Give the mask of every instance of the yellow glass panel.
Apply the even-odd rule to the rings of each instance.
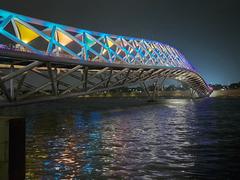
[[[112,41],[108,40],[107,40],[109,48],[110,47],[113,45]]]
[[[112,41],[108,40],[107,40],[109,48],[112,46],[113,46],[113,45]],[[103,54],[105,54],[107,51],[105,48],[102,53]]]
[[[20,38],[23,42],[28,43],[33,40],[37,38],[38,37],[40,36],[34,31],[30,29],[24,25],[17,21],[15,21],[15,23],[17,27],[19,32]]]
[[[74,41],[66,35],[60,31],[57,31],[57,35],[59,43],[63,45],[64,46],[65,46],[71,42]]]

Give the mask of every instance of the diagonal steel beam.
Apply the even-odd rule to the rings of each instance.
[[[108,77],[102,81],[98,83],[94,86],[90,88],[87,92],[89,92],[98,87],[104,83],[106,83],[109,79],[109,77]],[[119,75],[127,71],[128,69],[129,68],[124,68],[124,69],[111,76],[111,78],[117,77]]]
[[[97,72],[93,75],[89,77],[88,77],[87,81],[90,82],[90,80],[94,79],[96,76],[100,75],[105,72],[110,68],[106,67],[102,69]],[[83,82],[83,81],[79,84],[73,85],[73,86],[68,88],[63,92],[61,93],[64,94],[65,94],[72,91],[72,90],[77,88],[81,86],[82,86]]]
[[[11,96],[5,85],[1,80],[0,82],[0,87],[2,91],[6,97],[9,102],[13,101],[12,100]]]
[[[25,72],[34,68],[35,67],[36,67],[44,63],[37,61],[35,61],[30,64],[18,70],[8,74],[2,77],[1,78],[2,82],[5,82],[20,75]]]
[[[23,73],[23,74],[17,85],[16,92],[16,94],[17,96],[24,83],[24,81],[26,77],[26,75],[29,73],[27,72]]]
[[[111,85],[114,86],[115,86],[121,83],[124,84],[125,82],[129,77],[130,71],[132,70],[129,69],[126,74],[123,78],[119,79],[113,84]]]
[[[51,81],[47,81],[49,82],[45,83],[39,87],[35,89],[36,90],[30,92],[26,94],[19,98],[23,99],[41,90],[50,85],[51,85],[52,82]],[[79,65],[73,68],[67,72],[57,77],[56,80],[60,80],[70,74],[82,67],[82,66]]]

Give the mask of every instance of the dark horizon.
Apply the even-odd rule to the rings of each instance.
[[[238,34],[240,29],[240,24],[238,20],[240,13],[237,8],[237,1],[210,1],[193,2],[189,0],[185,0],[180,2],[170,1],[161,1],[155,2],[150,0],[142,1],[122,1],[118,3],[109,1],[100,2],[71,1],[67,4],[56,1],[48,1],[34,2],[29,0],[19,3],[12,1],[3,1],[0,8],[21,14],[41,19],[84,29],[121,35],[130,36],[159,41],[173,46],[180,50],[190,62],[206,80],[209,84],[228,84],[240,81],[240,72],[238,69],[240,65],[238,52],[240,47],[238,43],[240,39]]]

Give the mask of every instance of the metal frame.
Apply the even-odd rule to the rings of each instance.
[[[168,45],[159,42],[136,38],[115,35],[84,30],[45,21],[17,14],[0,9],[0,34],[10,41],[19,48],[0,47],[0,67],[3,73],[0,78],[0,85],[3,96],[9,101],[21,100],[40,93],[60,98],[66,96],[88,94],[98,91],[113,89],[138,83],[142,83],[146,80],[158,77],[170,77],[187,83],[197,92],[199,96],[208,96],[212,91],[202,78],[179,51]],[[36,86],[26,80],[34,74],[37,75],[47,81]],[[44,51],[42,47],[37,47],[33,44],[41,38],[47,45]],[[6,27],[9,25],[13,27],[14,32],[10,32]],[[67,81],[66,78],[72,78],[72,81]],[[40,30],[39,26],[43,27]],[[22,37],[28,38],[27,40]]]

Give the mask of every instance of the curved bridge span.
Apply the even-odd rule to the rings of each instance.
[[[136,38],[115,35],[90,31],[71,27],[49,22],[25,16],[2,10],[0,12],[0,83],[2,98],[11,101],[19,101],[31,98],[40,98],[43,94],[46,99],[60,98],[83,95],[137,84],[145,85],[145,81],[153,79],[155,87],[167,78],[176,79],[189,85],[193,91],[200,97],[208,96],[211,92],[211,90],[204,80],[179,51],[168,45],[159,42]]]

